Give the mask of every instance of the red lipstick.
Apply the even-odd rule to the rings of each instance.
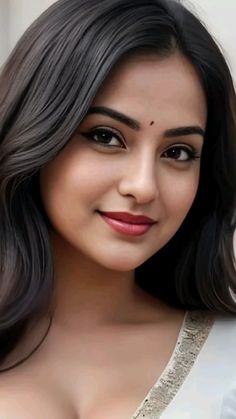
[[[156,221],[149,217],[142,215],[138,215],[132,214],[125,212],[103,212],[99,211],[100,214],[105,222],[111,226],[115,230],[122,233],[134,236],[142,235],[147,232]]]
[[[149,217],[142,215],[138,215],[132,214],[125,212],[99,212],[102,214],[108,217],[128,223],[137,224],[155,224],[153,223],[157,222]]]

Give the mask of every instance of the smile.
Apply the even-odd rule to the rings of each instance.
[[[121,233],[132,236],[139,236],[145,234],[156,222],[147,217],[141,216],[133,216],[129,214],[125,213],[105,213],[98,211],[103,220],[115,230]],[[121,217],[123,219],[117,219]]]

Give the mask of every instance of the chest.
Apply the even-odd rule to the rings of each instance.
[[[58,395],[66,397],[77,413],[79,419],[129,419],[158,379],[167,364],[175,345],[176,335],[172,340],[150,332],[141,338],[133,338],[131,343],[130,338],[122,336],[118,339],[111,340],[105,338],[86,343],[75,350],[58,351],[56,356],[41,373],[42,387],[46,382],[46,376],[50,377],[47,381],[50,388],[56,389]]]
[[[81,344],[69,341],[57,346],[48,347],[46,352],[36,357],[33,363],[26,368],[24,374],[19,374],[20,379],[16,379],[15,395],[22,407],[27,405],[27,411],[34,411],[34,419],[40,419],[44,417],[52,417],[56,419],[130,419],[149,391],[155,383],[167,364],[175,346],[178,330],[170,335],[148,328],[143,335],[129,334],[119,334],[112,336],[105,335],[98,337],[86,337]],[[29,419],[24,414],[21,419]],[[34,410],[36,405],[38,412]],[[13,390],[11,385],[11,395]]]

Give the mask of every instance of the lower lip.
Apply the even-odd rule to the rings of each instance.
[[[101,216],[107,224],[108,224],[115,230],[121,233],[122,233],[133,236],[139,236],[145,234],[152,226],[152,224],[132,224],[124,222],[119,220],[113,219],[101,213],[100,214]]]

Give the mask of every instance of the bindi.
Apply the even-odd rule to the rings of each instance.
[[[154,124],[154,121],[151,121],[150,124],[150,126]]]

